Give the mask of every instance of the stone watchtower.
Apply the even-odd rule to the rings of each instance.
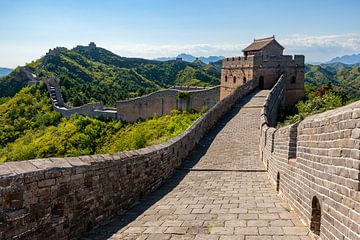
[[[274,36],[269,38],[257,39],[243,50],[245,56],[241,57],[230,57],[223,60],[221,75],[221,82],[220,99],[224,98],[232,92],[235,88],[244,84],[248,81],[254,79],[258,80],[258,85],[260,89],[271,89],[282,74],[284,75],[286,83],[285,104],[288,105],[292,105],[302,98],[304,94],[304,55],[296,55],[293,57],[289,55],[283,55],[284,48],[276,41]]]

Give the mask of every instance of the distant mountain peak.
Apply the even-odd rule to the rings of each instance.
[[[7,68],[1,68],[0,66],[0,77],[2,77],[8,75],[12,70],[13,69]]]
[[[326,63],[334,63],[338,62],[346,64],[355,64],[360,63],[360,52],[359,54],[343,55],[345,56],[336,57],[332,59],[328,62]]]
[[[211,63],[212,62],[216,62],[220,60],[224,59],[224,56],[206,56],[208,57],[203,56],[197,57],[190,54],[185,53],[181,53],[175,57],[164,57],[153,59],[155,60],[162,61],[166,61],[175,60],[180,58],[184,61],[189,62],[193,62],[199,60],[204,63],[207,64]]]

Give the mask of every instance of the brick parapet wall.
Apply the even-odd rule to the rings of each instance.
[[[131,122],[141,119],[145,119],[153,117],[155,113],[158,115],[169,114],[174,109],[188,110],[193,109],[200,112],[205,107],[210,108],[218,102],[220,98],[220,86],[215,86],[215,87],[204,89],[196,89],[187,90],[188,96],[184,99],[179,98],[178,94],[182,90],[174,89],[170,89],[162,90],[143,96],[131,99],[116,102],[117,113],[122,115],[124,121]]]
[[[220,86],[216,86],[214,87],[202,89],[198,89],[190,87],[189,88],[185,87],[176,87],[168,89],[156,91],[147,95],[142,96],[130,99],[119,101],[117,101],[117,106],[119,109],[122,105],[126,104],[143,103],[148,101],[154,98],[165,97],[176,97],[178,92],[184,91],[188,92],[190,96],[194,95],[195,96],[202,95],[206,96],[219,94],[219,92]]]
[[[50,158],[0,164],[0,239],[67,239],[77,236],[112,215],[128,208],[141,198],[161,185],[181,163],[211,127],[241,98],[257,87],[257,81],[249,81],[247,84],[235,90],[233,94],[219,102],[184,132],[164,143],[139,150],[109,154],[63,158]]]
[[[311,116],[298,123],[277,129],[270,127],[269,119],[273,117],[270,109],[281,102],[273,100],[274,96],[279,96],[277,87],[278,83],[270,93],[264,108],[262,118],[260,147],[264,164],[267,166],[270,178],[276,185],[278,181],[278,173],[280,177],[279,188],[282,196],[286,198],[302,219],[310,226],[312,211],[312,200],[314,196],[321,202],[321,224],[320,235],[322,239],[360,239],[360,184],[359,180],[360,174],[360,101],[344,107]]]

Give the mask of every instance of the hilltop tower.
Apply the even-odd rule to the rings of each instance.
[[[235,88],[244,84],[248,81],[254,79],[258,81],[258,85],[260,89],[271,89],[282,74],[284,75],[286,83],[285,104],[288,105],[292,105],[302,98],[304,95],[304,61],[305,57],[302,55],[296,55],[293,57],[290,55],[283,55],[284,48],[276,41],[274,36],[261,39],[254,39],[254,42],[243,50],[244,56],[242,57],[229,57],[224,59],[223,62],[221,74],[221,86],[220,99],[222,99],[229,95]]]
[[[94,42],[90,42],[88,46],[90,47],[88,48],[95,49],[96,48],[96,44]]]

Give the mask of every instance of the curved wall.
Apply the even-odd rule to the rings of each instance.
[[[322,239],[360,239],[360,184],[359,180],[360,174],[360,101],[354,103],[344,107],[311,116],[296,124],[277,129],[273,128],[276,111],[274,111],[281,103],[283,95],[283,83],[281,79],[274,87],[268,97],[262,113],[261,134],[260,148],[263,162],[267,167],[271,180],[278,185],[279,190],[309,227],[316,228],[316,209],[313,209],[313,199],[319,199],[321,210],[320,235]]]
[[[155,113],[156,115],[170,114],[173,109],[177,109],[186,110],[193,109],[200,112],[205,107],[210,108],[218,102],[220,98],[220,86],[210,88],[197,90],[191,88],[187,89],[188,97],[183,99],[178,97],[178,92],[182,91],[181,88],[177,88],[162,90],[143,96],[127,100],[119,101],[116,103],[117,112],[122,114],[124,116],[124,120],[128,122],[133,122],[139,119],[145,119],[153,117]]]
[[[0,164],[0,239],[68,239],[74,237],[98,224],[103,220],[112,215],[130,207],[139,199],[155,189],[169,177],[206,133],[237,101],[257,87],[257,83],[250,80],[247,84],[235,90],[231,95],[219,102],[184,132],[176,137],[164,143],[139,150],[112,154],[85,156],[66,158],[50,158]]]

